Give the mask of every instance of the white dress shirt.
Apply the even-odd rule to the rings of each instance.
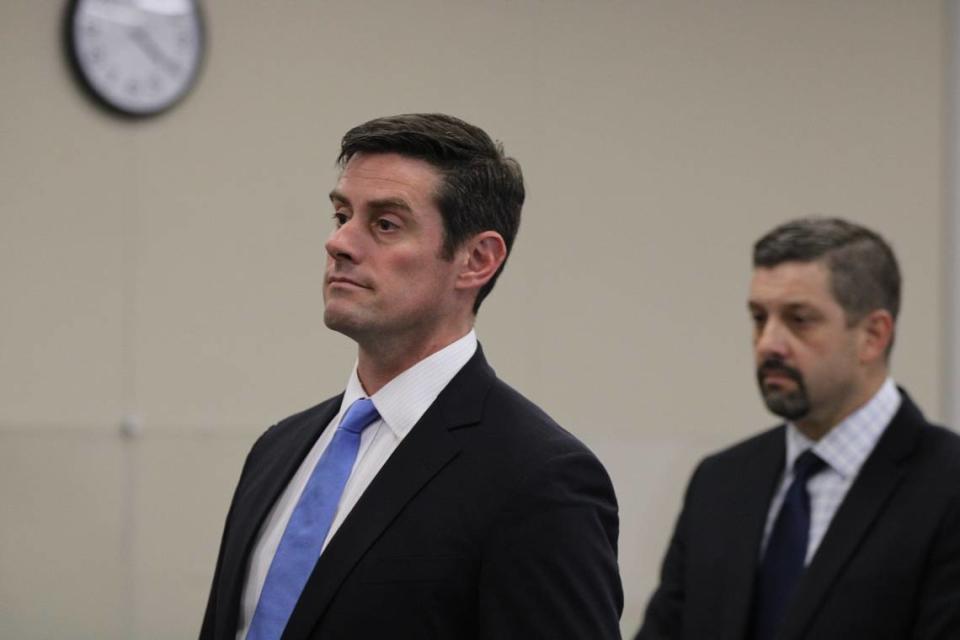
[[[478,344],[475,333],[472,329],[468,334],[414,365],[389,382],[370,398],[381,417],[363,431],[355,464],[345,485],[335,517],[323,545],[324,549],[371,482],[407,434],[420,419],[444,388],[475,353]],[[363,388],[354,365],[345,390],[340,410],[324,430],[271,510],[262,527],[251,555],[240,606],[237,640],[245,638],[271,563],[295,506],[315,466],[333,437],[336,426],[354,401],[367,396]]]
[[[846,418],[818,441],[809,440],[793,423],[788,423],[786,431],[786,465],[783,477],[769,509],[761,552],[762,556],[787,490],[793,479],[793,465],[798,456],[811,448],[828,466],[808,480],[808,492],[810,496],[811,518],[807,552],[805,563],[810,563],[839,507],[863,465],[900,406],[902,399],[892,379],[888,377],[882,387],[866,404]]]

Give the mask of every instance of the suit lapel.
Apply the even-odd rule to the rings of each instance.
[[[729,515],[727,531],[718,539],[724,541],[725,574],[721,587],[726,590],[720,637],[733,640],[746,637],[749,624],[755,579],[764,528],[771,498],[781,477],[785,458],[785,441],[784,428],[780,427],[767,433],[743,469],[735,485],[731,487],[732,497],[725,503],[734,505]]]
[[[238,616],[242,590],[246,580],[246,572],[255,541],[265,519],[309,451],[327,425],[336,414],[342,401],[342,394],[325,402],[314,409],[294,417],[285,424],[277,425],[276,438],[284,440],[274,444],[264,455],[264,460],[250,470],[233,503],[244,507],[237,509],[231,527],[224,558],[224,570],[221,582],[227,594],[226,605],[218,608],[224,617],[219,621],[219,629],[233,629]]]
[[[318,561],[282,636],[284,640],[302,640],[310,637],[313,629],[324,614],[341,585],[366,552],[402,511],[409,501],[459,453],[459,446],[449,431],[454,428],[474,424],[481,420],[484,400],[494,377],[478,345],[477,352],[447,386],[390,457],[334,535]]]
[[[807,626],[825,599],[832,585],[861,544],[904,475],[903,461],[915,448],[920,427],[925,421],[919,410],[901,389],[903,397],[902,405],[863,466],[832,521],[810,565],[801,579],[793,605],[788,610],[784,624],[783,638],[802,638]]]

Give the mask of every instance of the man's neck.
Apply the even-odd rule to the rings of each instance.
[[[369,395],[373,395],[389,382],[408,369],[466,335],[472,328],[472,324],[423,339],[402,341],[377,341],[373,343],[359,343],[357,373],[365,392]]]
[[[827,416],[818,416],[812,415],[795,422],[795,426],[810,440],[819,441],[848,417],[868,403],[879,391],[889,375],[889,371],[885,368],[871,375],[860,388],[860,392],[851,397],[840,407]]]

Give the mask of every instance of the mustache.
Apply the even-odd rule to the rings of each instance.
[[[768,358],[761,363],[757,369],[757,377],[761,382],[766,374],[775,373],[786,376],[801,385],[803,384],[802,374],[796,369],[787,365],[777,358]]]

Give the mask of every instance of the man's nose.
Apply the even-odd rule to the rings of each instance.
[[[355,227],[354,218],[351,218],[334,229],[329,236],[325,243],[325,248],[329,256],[335,260],[343,260],[356,261],[358,253],[358,240]]]
[[[785,326],[775,320],[770,319],[757,329],[755,348],[758,355],[765,357],[773,355],[781,357],[785,357],[789,349],[788,333]]]

